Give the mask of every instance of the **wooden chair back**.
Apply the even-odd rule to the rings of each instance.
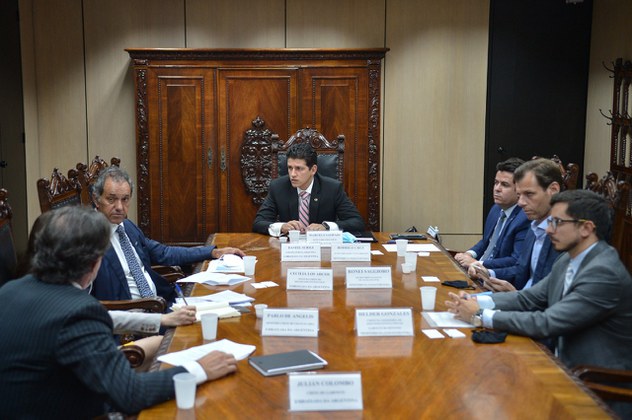
[[[92,198],[93,186],[102,170],[109,166],[106,161],[97,155],[89,165],[79,163],[75,166],[78,174],[78,180],[81,186],[81,201],[83,205],[92,205],[93,203]],[[117,157],[112,157],[110,161],[110,165],[119,167],[121,160]]]
[[[41,213],[57,208],[63,207],[69,205],[81,205],[81,186],[78,179],[78,171],[72,168],[68,173],[68,177],[66,177],[55,167],[52,173],[50,179],[42,178],[37,181],[37,187]]]
[[[0,187],[0,286],[10,280],[14,279],[16,275],[17,264],[17,260],[11,224],[12,214],[12,209],[7,199],[9,194],[6,189]]]

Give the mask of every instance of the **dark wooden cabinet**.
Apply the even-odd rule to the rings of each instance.
[[[344,180],[345,189],[360,211],[369,229],[379,230],[380,170],[380,116],[381,62],[388,49],[279,49],[257,50],[171,49],[127,49],[133,61],[136,99],[138,198],[138,223],[147,235],[159,241],[177,244],[200,244],[213,232],[249,232],[258,207],[245,188],[240,164],[241,148],[246,132],[257,118],[265,122],[265,127],[285,141],[299,129],[309,127],[317,129],[329,140],[345,135]]]

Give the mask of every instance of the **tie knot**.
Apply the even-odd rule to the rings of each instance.
[[[500,218],[501,222],[502,221],[505,219],[506,219],[507,216],[505,212],[503,211],[501,211]]]
[[[116,232],[119,234],[124,234],[125,232],[123,225],[122,224],[117,227]]]
[[[306,191],[301,191],[299,194],[302,200],[305,200],[309,198],[310,194]]]

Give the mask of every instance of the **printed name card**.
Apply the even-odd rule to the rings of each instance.
[[[287,290],[333,290],[333,269],[305,268],[288,268],[287,273]]]
[[[378,309],[356,309],[356,327],[358,336],[414,336],[413,327],[412,312],[411,308],[380,308]]]
[[[386,266],[382,267],[346,267],[346,284],[347,288],[392,288],[391,266]]]
[[[309,261],[321,261],[321,251],[319,243],[281,243],[281,261],[298,261],[302,262]]]
[[[346,374],[336,373],[332,374],[292,373],[288,375],[289,381],[289,391],[290,411],[325,411],[348,410],[363,410],[361,372],[355,372]]]
[[[308,337],[317,337],[319,326],[319,314],[318,309],[289,309],[265,308],[261,336],[285,336]]]
[[[323,246],[327,247],[333,244],[339,244],[343,243],[342,231],[306,231],[306,241],[309,243],[317,243]]]
[[[369,243],[350,243],[344,244],[331,244],[331,262],[344,261],[354,261],[371,262],[371,247]]]

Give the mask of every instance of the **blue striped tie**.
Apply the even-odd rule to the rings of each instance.
[[[119,225],[116,230],[122,250],[129,267],[131,273],[137,285],[141,297],[150,297],[154,295],[143,273],[143,271],[135,255],[130,242],[125,232],[123,225]]]

